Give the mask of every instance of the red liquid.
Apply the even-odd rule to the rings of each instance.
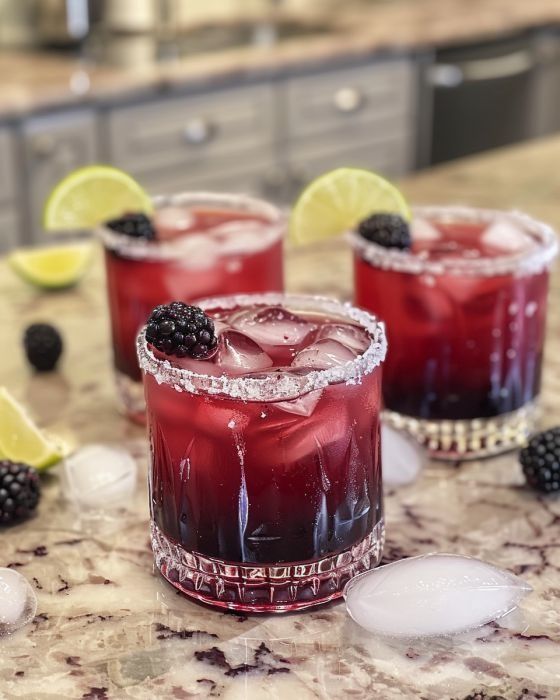
[[[144,380],[151,445],[151,508],[153,520],[162,534],[182,550],[227,562],[261,565],[311,564],[345,551],[369,537],[382,518],[381,472],[379,458],[379,426],[380,372],[377,368],[356,385],[334,384],[325,387],[310,415],[299,415],[283,410],[280,403],[270,402],[245,402],[231,398],[178,392],[147,373]],[[276,581],[274,605],[270,597],[270,582],[241,584],[242,591],[232,583],[218,596],[210,584],[197,589],[190,579],[180,580],[163,565],[162,572],[182,590],[219,605],[249,609],[269,604],[270,610],[281,604],[296,607],[303,601],[320,601],[338,595],[348,577],[316,576],[313,584],[301,585],[288,574]],[[299,342],[286,342],[283,346],[263,345],[274,364],[266,373],[286,364],[299,350],[312,344],[327,318],[305,317],[315,323],[309,335]],[[201,362],[186,360],[180,365],[194,367]]]
[[[278,238],[266,249],[252,252],[218,256],[209,266],[187,267],[181,259],[162,260],[150,259],[137,260],[124,257],[109,249],[105,251],[107,282],[115,365],[118,371],[137,381],[142,380],[136,357],[135,340],[139,330],[154,307],[172,300],[187,301],[209,296],[237,293],[268,291],[283,291],[283,273],[282,240]],[[179,230],[164,229],[157,234],[166,240],[175,239],[184,235],[204,233],[221,224],[240,221],[269,224],[263,217],[226,210],[190,209],[188,213],[192,218],[189,226]]]
[[[383,396],[386,408],[402,414],[427,419],[469,419],[495,416],[517,410],[539,394],[545,325],[548,272],[518,277],[507,275],[482,277],[447,274],[430,276],[381,269],[368,263],[355,253],[355,303],[372,311],[386,321],[389,349],[384,368]],[[505,252],[481,240],[484,229],[480,225],[434,223],[443,234],[443,240],[413,242],[413,253],[422,252],[433,261],[453,257],[476,257],[493,258]],[[529,241],[527,252],[531,252],[537,244]]]

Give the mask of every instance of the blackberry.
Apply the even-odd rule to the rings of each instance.
[[[157,236],[151,220],[145,214],[137,213],[129,213],[119,218],[108,221],[105,225],[109,228],[119,233],[135,238],[149,240],[154,240]]]
[[[411,248],[411,237],[408,224],[402,217],[392,214],[385,214],[381,213],[370,216],[359,223],[358,228],[358,233],[364,238],[369,241],[384,247],[393,248],[404,250]]]
[[[29,362],[37,370],[43,372],[53,371],[58,362],[63,350],[63,342],[59,331],[52,325],[45,323],[36,323],[29,326],[25,331],[23,341],[25,351]]]
[[[34,468],[22,463],[15,463],[8,460],[0,460],[0,526],[14,523],[28,518],[36,507],[40,496],[40,485],[38,473]]]
[[[545,493],[556,492],[560,490],[560,426],[540,433],[531,438],[527,446],[521,450],[519,459],[527,482],[532,488]]]
[[[147,341],[159,350],[168,355],[173,355],[180,358],[188,356],[199,359],[206,357],[217,344],[217,339],[214,332],[214,322],[198,307],[188,305],[182,302],[175,301],[167,305],[160,305],[153,310],[147,321],[146,334]]]

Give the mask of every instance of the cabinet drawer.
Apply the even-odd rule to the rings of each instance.
[[[151,194],[167,194],[184,191],[209,191],[243,193],[259,195],[265,191],[267,179],[275,169],[272,161],[255,166],[253,161],[243,164],[234,161],[230,163],[223,163],[222,167],[186,173],[184,168],[167,168],[163,170],[142,175],[142,184]]]
[[[24,125],[24,154],[29,183],[29,205],[32,235],[34,239],[40,237],[42,230],[41,220],[45,200],[56,183],[73,169],[96,161],[98,157],[97,138],[97,126],[94,112],[85,111],[67,112],[29,119]]]
[[[408,170],[410,157],[408,144],[401,140],[388,140],[381,142],[362,143],[352,148],[342,148],[335,146],[305,153],[290,159],[289,169],[295,188],[301,188],[320,174],[339,167],[358,167],[376,171],[388,177],[395,177],[401,175]]]
[[[208,162],[214,162],[224,158],[238,158],[242,160],[269,157],[272,153],[274,134],[274,93],[272,87],[264,86],[245,87],[200,95],[162,100],[149,105],[128,107],[116,110],[109,114],[108,129],[112,159],[114,163],[137,175],[155,169],[184,163],[190,172],[204,168]]]
[[[0,201],[4,202],[12,200],[15,197],[17,189],[17,181],[19,174],[16,168],[15,145],[15,140],[8,127],[0,128]]]
[[[287,95],[290,138],[305,137],[340,129],[354,129],[360,126],[372,128],[376,120],[380,118],[385,119],[409,113],[412,108],[413,84],[413,68],[407,60],[397,60],[355,68],[338,70],[327,73],[291,79],[287,83]]]
[[[0,206],[0,254],[21,245],[21,236],[19,216],[15,208],[9,207],[4,207]]]

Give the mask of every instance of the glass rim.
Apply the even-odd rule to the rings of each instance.
[[[430,260],[408,251],[386,248],[366,240],[355,231],[348,232],[347,237],[353,249],[367,262],[376,267],[412,274],[450,275],[484,277],[503,275],[519,276],[537,274],[550,267],[559,250],[559,243],[557,235],[551,226],[524,213],[516,210],[498,210],[457,205],[427,205],[413,207],[413,217],[443,221],[447,220],[473,223],[489,224],[499,220],[509,221],[529,234],[535,239],[537,246],[534,250],[509,253],[490,258],[449,258],[441,260]]]
[[[152,201],[155,210],[165,207],[174,207],[213,206],[228,210],[262,214],[268,221],[261,226],[265,231],[258,246],[252,246],[244,250],[242,246],[234,252],[230,250],[216,251],[219,258],[256,253],[267,249],[284,236],[287,230],[288,213],[278,206],[264,199],[243,194],[197,190],[153,196]],[[149,241],[142,239],[137,239],[114,231],[102,224],[93,230],[106,249],[113,251],[124,257],[136,260],[170,260],[179,259],[189,261],[189,250],[174,242]]]
[[[170,361],[157,358],[149,348],[145,336],[146,327],[142,328],[137,337],[137,354],[140,367],[144,373],[153,375],[159,385],[164,383],[180,392],[213,395],[249,402],[280,402],[294,399],[332,384],[360,384],[363,377],[369,374],[385,360],[387,349],[387,343],[384,323],[372,314],[350,304],[329,297],[301,294],[270,293],[244,294],[212,297],[192,302],[203,309],[231,309],[255,304],[274,305],[304,305],[301,310],[329,312],[356,322],[368,332],[371,338],[370,345],[362,354],[340,366],[303,373],[288,370],[267,374],[266,369],[249,376],[213,376],[174,366]]]

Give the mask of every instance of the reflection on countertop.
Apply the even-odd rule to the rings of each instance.
[[[0,261],[0,292],[4,347],[17,347],[23,327],[38,317],[61,325],[69,343],[61,374],[34,378],[25,365],[22,352],[4,353],[0,381],[35,412],[42,425],[84,444],[101,440],[124,445],[137,457],[141,472],[137,497],[111,521],[90,521],[61,500],[57,470],[47,476],[37,518],[1,533],[0,566],[13,566],[32,582],[40,603],[34,623],[0,643],[0,694],[11,697],[118,698],[281,698],[349,700],[464,699],[498,696],[510,700],[558,697],[560,652],[560,548],[557,535],[560,503],[526,491],[514,453],[485,461],[448,465],[431,463],[416,483],[386,494],[388,540],[384,555],[387,561],[436,550],[474,555],[519,574],[534,587],[519,616],[480,629],[451,642],[446,640],[407,644],[380,640],[359,629],[347,616],[341,603],[301,614],[255,617],[211,611],[179,596],[153,569],[148,539],[148,510],[145,480],[147,449],[143,431],[117,416],[110,366],[108,328],[101,264],[97,265],[76,290],[43,295],[21,283]],[[506,208],[515,206],[560,226],[554,175],[560,158],[560,138],[486,155],[430,171],[403,182],[403,189],[412,202],[458,202]],[[334,242],[320,247],[288,252],[288,286],[290,290],[350,297],[351,257],[343,242]],[[560,308],[552,302],[542,399],[546,426],[560,422]],[[558,266],[552,279],[551,302],[559,299],[560,279]]]

